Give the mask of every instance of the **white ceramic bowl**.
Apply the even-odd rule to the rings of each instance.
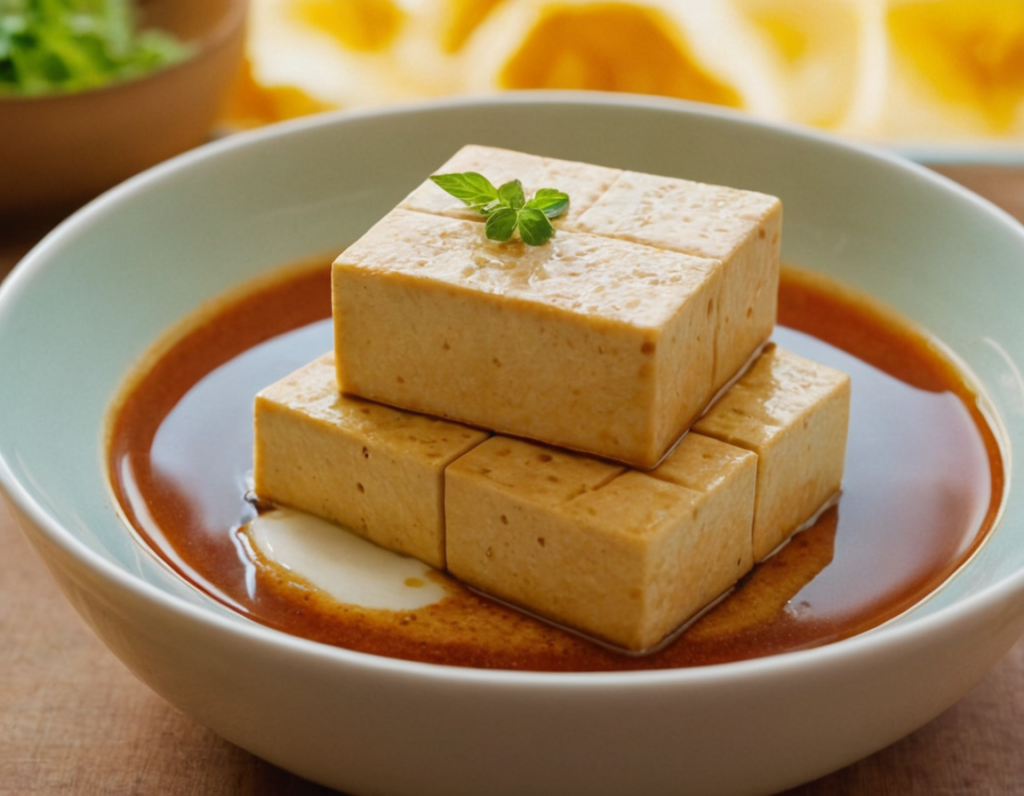
[[[122,378],[145,349],[168,327],[216,293],[295,258],[337,248],[352,240],[464,142],[476,142],[756,189],[780,195],[786,206],[784,257],[873,293],[937,334],[975,373],[999,417],[1004,444],[1012,452],[1024,437],[1024,328],[1018,304],[1024,293],[1024,235],[1017,224],[979,199],[912,164],[815,135],[674,102],[594,95],[528,94],[314,118],[214,143],[131,179],[69,219],[22,262],[0,290],[0,482],[21,525],[76,608],[110,648],[153,690],[230,741],[300,775],[355,794],[767,794],[815,778],[879,749],[929,720],[964,694],[1016,640],[1024,627],[1024,492],[1012,486],[993,538],[950,584],[915,610],[878,630],[828,646],[745,662],[687,670],[592,674],[511,673],[416,664],[321,646],[254,625],[192,590],[138,546],[117,517],[101,466],[104,413]]]

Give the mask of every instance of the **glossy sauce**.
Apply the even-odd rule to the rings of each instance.
[[[739,660],[825,644],[875,627],[924,599],[950,577],[980,544],[994,521],[1004,489],[1003,465],[997,442],[960,373],[926,337],[830,282],[785,268],[780,295],[780,324],[774,339],[789,349],[851,373],[853,397],[844,489],[838,504],[745,578],[734,592],[666,648],[645,658],[622,655],[476,595],[440,573],[431,573],[449,596],[415,610],[391,611],[341,604],[300,576],[257,556],[245,526],[257,513],[246,494],[251,466],[253,394],[331,348],[329,271],[323,262],[287,270],[278,281],[223,301],[217,311],[194,323],[142,369],[118,407],[110,430],[109,465],[114,489],[136,531],[178,573],[209,594],[256,621],[310,639],[381,655],[452,665],[542,670],[604,670],[681,667]]]

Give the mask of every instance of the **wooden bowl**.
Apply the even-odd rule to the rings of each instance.
[[[207,140],[223,99],[243,62],[246,0],[144,0],[139,5],[141,26],[161,28],[196,46],[196,52],[186,60],[148,75],[83,92],[33,97],[6,97],[0,100],[0,219],[33,214],[69,211],[130,176]]]

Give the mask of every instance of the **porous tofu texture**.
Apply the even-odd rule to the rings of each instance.
[[[474,222],[395,209],[338,258],[333,267],[333,296],[339,383],[346,392],[388,404],[620,460],[642,468],[653,467],[713,397],[714,346],[720,271],[718,262],[588,234],[560,234],[542,247],[487,242]]]
[[[463,147],[438,170],[438,174],[473,172],[484,174],[496,187],[517,178],[531,195],[541,188],[554,188],[570,195],[570,208],[552,223],[557,227],[564,226],[590,206],[612,183],[619,174],[620,170],[576,162],[538,156],[505,149],[475,145],[468,145]],[[401,208],[471,220],[480,221],[485,217],[428,180],[419,186],[399,204]]]
[[[696,431],[758,454],[757,497],[754,521],[754,558],[758,561],[772,552],[840,490],[846,447],[851,387],[849,375],[773,345],[760,355],[754,364],[693,427]]]
[[[334,355],[329,353],[258,393],[255,403],[254,481],[256,493],[265,500],[304,511],[341,524],[381,546],[415,557],[439,569],[446,566],[443,499],[444,467],[489,436],[483,431],[341,395],[336,387]]]
[[[717,597],[821,508],[838,491],[843,468],[850,381],[844,374],[772,346],[701,421],[657,468],[646,474],[607,461],[517,439],[488,436],[486,432],[338,394],[333,357],[328,354],[261,392],[256,401],[255,490],[260,497],[338,522],[385,547],[417,557],[526,610],[632,650],[646,649]]]
[[[776,317],[781,203],[763,194],[472,145],[457,152],[438,172],[479,171],[496,184],[519,177],[529,195],[543,186],[568,192],[570,209],[556,221],[556,237],[535,251],[521,243],[495,244],[484,239],[481,216],[426,180],[391,214],[336,260],[334,271],[336,342],[346,368],[341,381],[346,392],[614,459],[642,468],[652,468],[720,388],[730,381],[769,336]],[[686,296],[668,284],[682,273],[684,262],[701,263],[707,275],[701,293],[706,319],[697,319],[696,291],[687,283]],[[678,311],[675,316],[648,312],[663,300],[651,291],[671,293]],[[451,353],[452,336],[473,349],[467,360]],[[373,307],[360,312],[360,304],[372,293]],[[500,319],[493,307],[507,297]]]
[[[778,198],[760,193],[678,179],[626,171],[620,173],[604,194],[584,211],[568,221],[565,228],[619,238],[674,251],[716,259],[723,263],[718,300],[719,318],[714,388],[722,388],[746,363],[754,350],[770,336],[776,320],[782,213],[782,205]]]
[[[693,434],[687,436],[664,464],[649,475],[550,447],[504,437],[493,437],[452,464],[446,472],[447,559],[450,572],[476,588],[545,617],[637,653],[653,646],[729,588],[752,567],[751,533],[757,457],[746,451]]]

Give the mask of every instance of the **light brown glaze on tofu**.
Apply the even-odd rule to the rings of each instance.
[[[752,567],[751,544],[756,458],[745,451],[725,451],[729,446],[687,436],[662,471],[647,475],[544,446],[496,436],[453,463],[446,472],[446,512],[449,571],[464,582],[534,613],[637,653],[651,647],[729,588]],[[717,466],[713,475],[706,465],[712,458]]]
[[[776,317],[782,211],[779,199],[759,193],[471,145],[457,152],[438,172],[479,171],[496,184],[519,177],[528,196],[541,187],[569,192],[569,212],[555,221],[557,235],[535,249],[519,242],[497,244],[484,238],[482,216],[427,180],[334,262],[336,351],[347,366],[338,374],[343,390],[362,397],[620,461],[645,470],[655,466],[721,388],[734,378],[770,335]]]
[[[339,394],[336,384],[333,352],[323,356],[289,376],[259,392],[255,401],[254,485],[259,499],[299,509],[331,520],[388,549],[416,557],[434,567],[445,568],[443,488],[444,467],[489,436],[486,432]]]
[[[770,346],[694,427],[695,431],[755,452],[758,457],[758,488],[754,524],[754,556],[758,561],[769,554],[840,490],[845,461],[851,385],[849,376],[833,368],[813,362],[776,346]]]
[[[654,466],[712,399],[720,267],[719,262],[587,234],[561,233],[541,247],[494,243],[483,238],[479,224],[396,209],[338,257],[333,266],[334,313],[340,384],[345,392],[400,407],[583,451],[647,468]]]

